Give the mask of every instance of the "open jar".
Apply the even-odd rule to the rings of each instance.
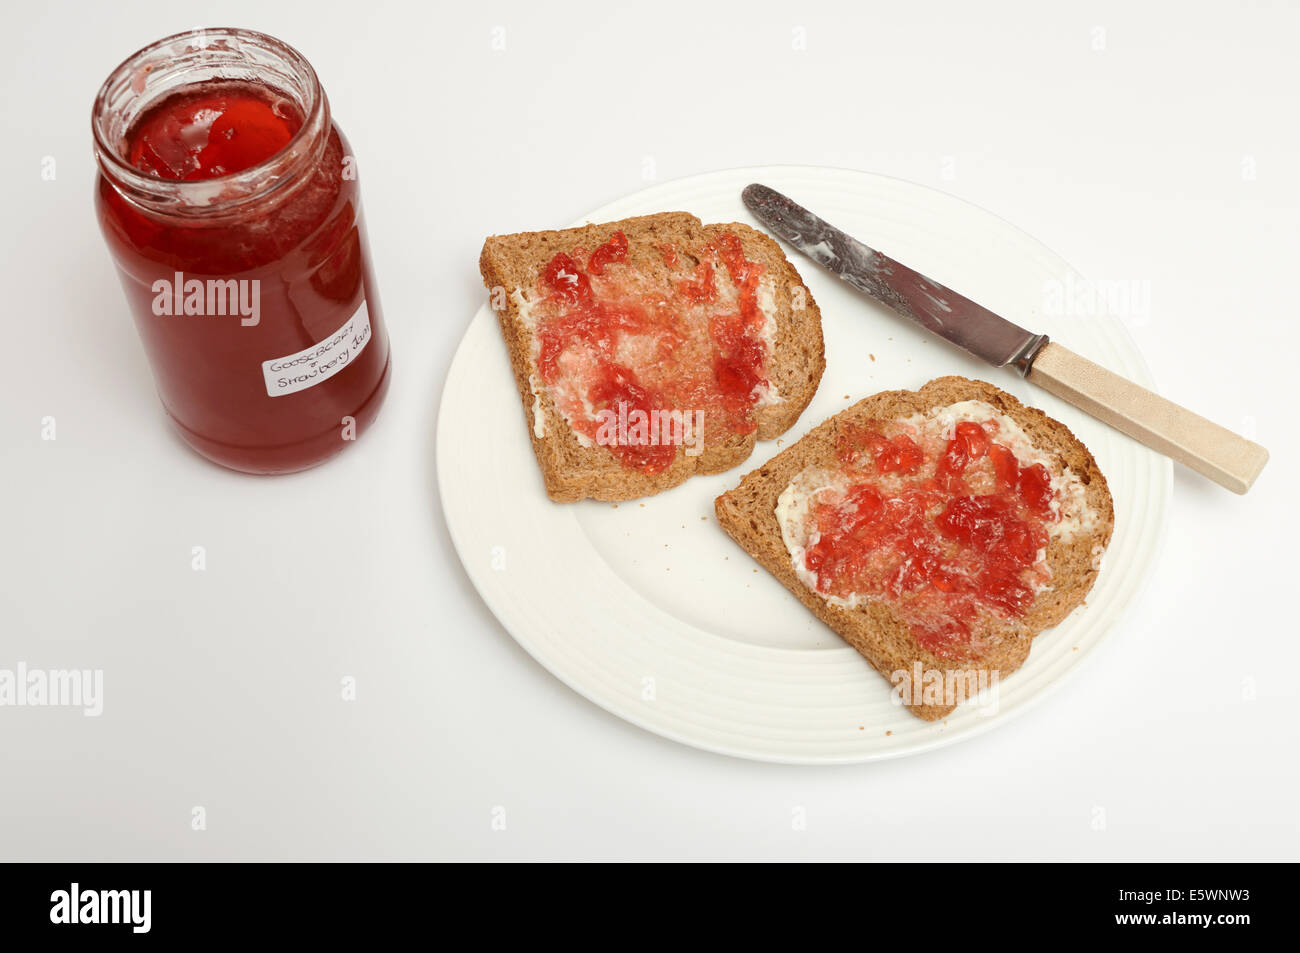
[[[385,396],[390,372],[389,342],[379,306],[360,209],[356,164],[312,67],[295,49],[265,34],[237,29],[204,29],[168,37],[138,51],[114,70],[95,99],[92,122],[99,175],[95,194],[98,217],[145,347],[163,406],[188,444],[214,462],[251,473],[285,473],[312,467],[347,447],[371,424]]]

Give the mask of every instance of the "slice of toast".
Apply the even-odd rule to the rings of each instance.
[[[688,213],[669,212],[578,228],[488,237],[481,253],[480,268],[505,339],[531,439],[549,497],[559,503],[588,499],[621,501],[655,494],[682,483],[692,475],[722,472],[748,459],[757,440],[773,440],[792,426],[815,393],[825,366],[820,310],[775,240],[744,224],[705,225]],[[579,258],[608,242],[619,231],[627,238],[626,260],[618,267],[629,269],[646,288],[667,287],[690,276],[704,248],[727,232],[738,237],[745,258],[761,265],[772,295],[769,306],[776,320],[765,371],[776,398],[753,409],[751,433],[732,433],[704,442],[701,452],[692,455],[679,445],[670,464],[652,473],[627,465],[607,446],[583,442],[558,409],[554,393],[539,380],[535,325],[524,312],[538,296],[541,272],[561,252]]]
[[[897,672],[924,672],[979,673],[984,681],[995,672],[998,681],[1015,670],[1026,660],[1035,634],[1057,624],[1083,602],[1097,575],[1100,558],[1113,530],[1114,510],[1107,484],[1088,449],[1062,424],[990,384],[958,377],[943,377],[930,382],[918,391],[889,391],[866,398],[814,428],[806,436],[743,478],[739,486],[716,499],[715,511],[722,528],[824,622],[865,657],[874,668],[897,685]],[[838,436],[862,425],[875,429],[971,399],[987,403],[1016,423],[1035,449],[1049,456],[1054,476],[1069,468],[1075,508],[1087,503],[1088,528],[1065,538],[1052,538],[1046,548],[1046,562],[1051,574],[1049,587],[1037,593],[1020,618],[1001,621],[981,637],[979,653],[963,658],[940,657],[923,647],[894,604],[879,598],[837,605],[798,577],[777,513],[778,499],[794,479],[808,468],[838,467]],[[931,702],[919,692],[907,707],[921,719],[932,720],[947,716],[957,705]]]

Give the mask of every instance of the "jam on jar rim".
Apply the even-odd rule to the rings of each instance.
[[[91,114],[94,151],[101,173],[122,197],[154,214],[182,218],[218,216],[227,211],[237,215],[245,204],[277,199],[277,192],[288,192],[318,160],[331,122],[328,101],[311,64],[295,48],[270,35],[240,28],[204,28],[176,33],[142,47],[115,67],[98,91]],[[302,119],[283,145],[251,165],[218,175],[192,179],[164,178],[133,165],[129,152],[129,136],[150,111],[207,83],[225,84],[242,82],[286,96]],[[255,80],[241,79],[247,68],[241,57],[260,54],[259,65],[275,74],[275,85],[263,74]],[[205,80],[166,83],[201,65],[218,72]],[[228,61],[233,75],[222,75],[221,70]]]
[[[920,645],[939,657],[962,658],[980,650],[990,626],[1022,618],[1052,578],[1045,553],[1051,538],[1071,538],[1091,518],[1071,470],[1054,475],[1039,452],[1031,452],[1019,428],[990,406],[987,413],[957,415],[951,420],[937,420],[932,414],[880,426],[846,425],[835,436],[836,465],[829,469],[811,467],[799,473],[782,494],[776,513],[799,579],[835,605],[855,606],[862,600],[886,602],[896,610]]]
[[[765,337],[769,316],[759,302],[759,286],[767,269],[745,257],[739,238],[729,231],[716,235],[684,262],[672,245],[650,245],[647,250],[663,259],[667,274],[630,264],[628,236],[619,229],[595,249],[576,247],[556,253],[540,271],[531,301],[524,301],[528,321],[534,324],[532,359],[538,380],[549,389],[556,407],[583,446],[602,445],[626,467],[654,476],[674,463],[681,440],[662,442],[653,424],[647,436],[625,426],[639,412],[643,422],[665,413],[678,413],[701,426],[688,445],[698,454],[709,437],[754,432],[753,414],[761,399],[773,391],[766,372],[771,348]],[[629,440],[604,440],[598,422],[605,416],[618,419]]]

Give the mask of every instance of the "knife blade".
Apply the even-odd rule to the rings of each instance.
[[[743,204],[769,230],[849,284],[912,321],[996,367],[1010,366],[1039,386],[1142,443],[1186,465],[1236,493],[1246,493],[1268,460],[1268,450],[1094,363],[1040,334],[1031,332],[932,279],[862,243],[775,190],[755,182],[741,191]]]
[[[987,309],[977,303],[868,246],[825,221],[781,193],[760,184],[751,184],[742,191],[742,201],[755,217],[785,241],[851,285],[925,328],[994,366],[1013,365],[1025,375],[1039,349],[1048,341],[1047,336],[1029,331]]]

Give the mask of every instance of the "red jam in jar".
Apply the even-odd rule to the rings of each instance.
[[[148,356],[163,405],[184,439],[197,451],[221,465],[252,473],[287,473],[316,465],[353,443],[375,418],[387,389],[390,365],[388,336],[382,319],[361,216],[355,161],[311,66],[294,49],[266,35],[242,30],[201,30],[163,39],[132,56],[109,77],[96,100],[92,124],[100,173],[95,194],[98,216]]]

